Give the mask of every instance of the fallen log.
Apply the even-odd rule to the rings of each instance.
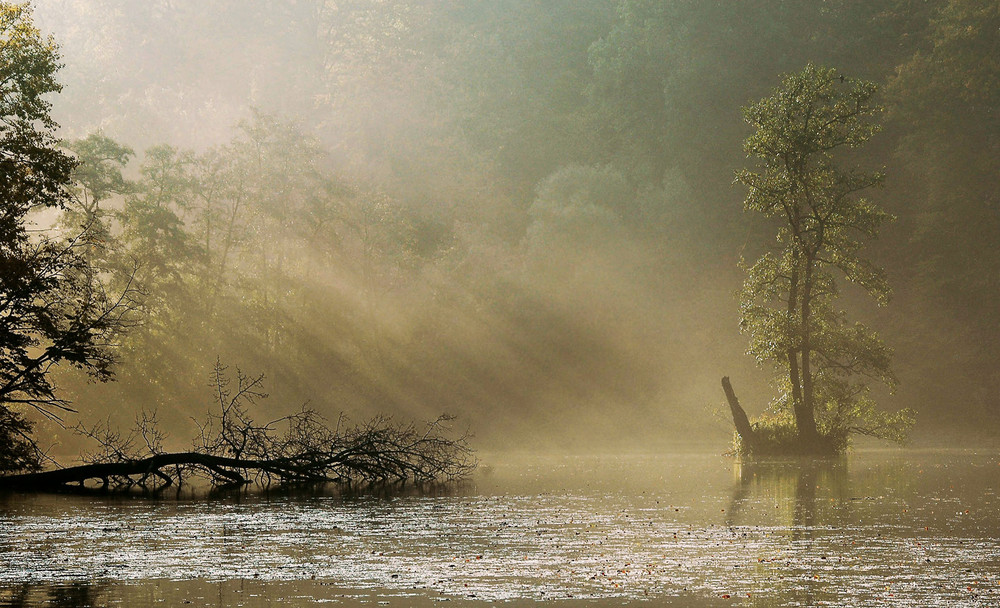
[[[247,479],[232,469],[252,469],[266,464],[192,452],[158,454],[142,459],[94,463],[39,472],[19,474],[0,477],[0,489],[35,490],[49,490],[72,484],[84,485],[87,481],[98,480],[105,487],[109,486],[109,481],[116,478],[123,480],[136,476],[142,476],[135,484],[146,486],[145,480],[154,475],[162,481],[164,487],[171,485],[175,476],[162,472],[165,467],[198,466],[237,483],[243,483]]]
[[[101,424],[89,427],[77,425],[76,432],[98,443],[98,451],[81,456],[86,464],[44,471],[0,476],[0,490],[43,491],[88,490],[128,490],[136,487],[155,492],[183,482],[185,477],[201,477],[217,487],[235,487],[255,482],[261,485],[335,482],[356,485],[389,482],[423,482],[456,480],[465,477],[477,466],[466,434],[453,437],[448,424],[453,418],[445,414],[423,425],[395,423],[390,417],[378,416],[353,426],[342,415],[333,427],[315,411],[307,408],[264,424],[254,422],[246,406],[266,396],[261,390],[262,376],[248,377],[237,370],[236,387],[231,391],[224,367],[218,363],[214,375],[220,407],[199,424],[192,451],[168,452],[162,448],[165,435],[159,427],[155,413],[138,413],[135,428],[124,433]]]
[[[209,478],[214,486],[241,486],[257,481],[263,484],[278,483],[335,483],[401,481],[428,481],[463,478],[476,466],[465,445],[426,437],[415,443],[369,443],[354,445],[332,453],[309,452],[290,457],[267,459],[243,459],[196,452],[161,453],[143,458],[94,463],[45,471],[4,476],[0,477],[0,490],[53,491],[92,487],[95,481],[100,489],[126,489],[137,486],[149,490],[161,490],[181,481],[182,471]]]

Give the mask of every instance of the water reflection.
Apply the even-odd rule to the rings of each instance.
[[[730,501],[729,516],[726,523],[731,526],[758,522],[744,521],[745,505],[757,505],[766,500],[773,500],[775,506],[774,523],[781,523],[790,527],[794,539],[809,538],[816,526],[830,523],[825,518],[826,514],[817,499],[821,491],[825,504],[839,506],[850,494],[850,480],[846,459],[806,459],[793,461],[734,463],[733,468],[737,482]]]
[[[833,524],[845,500],[849,500],[850,480],[846,459],[802,459],[791,461],[735,463],[733,468],[736,480],[730,502],[728,526],[760,525],[764,519],[771,529],[784,530],[790,543],[800,555],[811,555],[820,562],[827,560],[828,543],[823,529]],[[770,572],[769,604],[798,605],[812,605],[835,600],[822,586],[810,584],[803,585],[795,567],[787,566]],[[762,508],[770,513],[763,519],[759,512]]]
[[[203,496],[209,500],[224,500],[239,503],[291,499],[309,499],[321,497],[336,497],[347,500],[362,498],[392,499],[407,497],[436,497],[455,496],[463,492],[470,482],[441,482],[383,481],[352,485],[330,483],[277,485],[264,487],[249,485],[229,487],[212,487]],[[190,498],[198,498],[201,494],[195,491],[183,497]]]
[[[722,602],[746,606],[869,605],[941,606],[978,598],[1000,606],[1000,496],[1000,465],[995,454],[980,456],[907,453],[827,461],[739,464],[714,455],[560,458],[498,462],[495,471],[463,487],[395,486],[358,493],[310,492],[287,488],[177,501],[131,497],[15,496],[0,499],[0,606],[83,605],[149,605],[155,602],[256,606],[301,597],[300,606],[352,597],[345,605],[375,604],[390,596],[406,605],[467,601],[525,602],[587,599],[608,605],[655,598],[658,605]],[[105,582],[108,589],[65,581]]]
[[[74,581],[55,585],[51,584],[22,584],[4,588],[0,588],[0,608],[29,608],[42,605],[64,608],[88,608],[106,605],[105,592],[105,586],[87,582]]]

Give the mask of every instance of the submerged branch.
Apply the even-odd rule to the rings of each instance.
[[[181,483],[183,472],[207,478],[215,486],[243,485],[255,481],[265,484],[321,483],[330,482],[346,484],[385,481],[415,481],[456,480],[467,476],[476,466],[465,436],[450,440],[435,431],[420,437],[414,426],[365,425],[324,448],[314,448],[272,458],[237,458],[197,451],[152,454],[145,457],[130,457],[120,452],[93,463],[53,470],[0,477],[0,489],[55,490],[97,482],[104,488],[126,489],[136,487],[154,490]],[[431,425],[436,428],[442,418]]]
[[[468,476],[477,465],[466,433],[452,438],[448,424],[453,418],[444,414],[424,426],[397,423],[382,415],[352,427],[346,424],[342,414],[332,427],[316,411],[304,408],[293,414],[265,424],[255,423],[245,406],[267,396],[259,390],[260,378],[249,378],[238,373],[238,389],[230,393],[224,367],[217,364],[215,375],[219,411],[209,413],[205,421],[198,423],[198,434],[192,451],[166,453],[161,447],[165,436],[159,429],[155,413],[136,416],[136,427],[127,433],[111,430],[107,423],[91,427],[77,426],[78,433],[98,443],[99,449],[85,456],[86,465],[0,477],[0,489],[48,491],[92,487],[96,483],[103,489],[128,489],[136,487],[154,491],[181,484],[186,476],[206,478],[213,486],[238,486],[256,482],[262,485],[316,483],[363,484],[381,482],[422,482],[456,480]],[[288,427],[283,433],[276,430],[284,423]]]

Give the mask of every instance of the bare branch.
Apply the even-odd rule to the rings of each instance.
[[[305,406],[293,414],[262,424],[255,422],[246,408],[265,396],[262,376],[248,376],[237,370],[235,389],[231,389],[225,367],[218,363],[212,373],[217,410],[209,412],[203,421],[194,421],[198,428],[192,452],[168,453],[162,449],[166,436],[159,427],[156,412],[140,412],[130,432],[113,429],[108,421],[91,426],[77,425],[77,432],[97,443],[97,449],[84,456],[85,465],[37,473],[0,477],[0,486],[57,490],[73,483],[81,487],[96,480],[103,489],[127,489],[137,486],[150,491],[182,484],[184,472],[205,479],[214,486],[243,485],[254,482],[265,486],[271,484],[334,483],[351,485],[387,482],[458,480],[467,476],[477,467],[467,433],[452,437],[452,416],[443,415],[422,425],[396,422],[389,416],[377,416],[353,426],[342,413],[332,426],[316,411]]]

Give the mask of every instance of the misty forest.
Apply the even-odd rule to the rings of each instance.
[[[233,580],[276,580],[267,597],[323,597],[316,579],[381,598],[420,588],[419,601],[671,597],[683,605],[865,604],[905,595],[916,606],[1000,597],[981,586],[1000,579],[1000,546],[981,531],[995,529],[1000,373],[1000,5],[990,0],[750,1],[638,0],[245,0],[38,0],[0,3],[0,484],[0,556],[32,563],[0,567],[0,605],[144,603],[145,586],[96,584],[107,578],[174,581],[170,597],[237,597]],[[303,484],[334,514],[293,528],[314,540],[315,550],[352,559],[323,571],[277,522],[256,536],[239,525],[242,546],[273,541],[279,566],[217,565],[225,540],[197,539],[208,569],[187,571],[169,555],[114,561],[115,547],[94,541],[63,574],[15,521],[73,507],[100,520],[101,491],[161,497],[190,483],[211,489],[177,525],[203,530],[215,502],[239,499],[258,517],[285,517]],[[889,540],[869,557],[851,556],[844,521],[866,522],[856,535],[881,540],[884,518],[900,514],[951,552],[908,561]],[[421,566],[359,522],[369,518],[461,530],[495,527],[496,535],[428,548],[404,533]],[[905,588],[851,578],[867,558],[901,581]],[[154,512],[107,537],[153,528],[180,514]],[[462,555],[470,579],[441,575],[433,564]],[[538,520],[537,545],[523,546],[503,534]],[[607,521],[599,503],[610,494],[617,510],[648,522]],[[839,555],[841,569],[811,578],[818,555]],[[491,504],[516,495],[545,497],[567,503]],[[446,498],[436,519],[421,511],[429,493]],[[71,490],[60,504],[35,490]],[[964,520],[938,520],[946,501]],[[349,535],[359,545],[330,545],[329,535]],[[704,547],[731,543],[713,562]],[[499,520],[525,507],[523,524]]]

